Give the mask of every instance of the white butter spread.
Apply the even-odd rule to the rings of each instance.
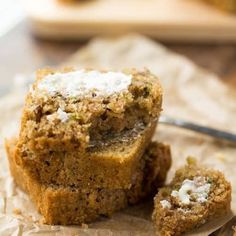
[[[160,202],[163,208],[167,208],[170,209],[171,207],[171,205],[169,201],[165,200],[161,200]]]
[[[50,121],[52,121],[56,119],[58,119],[62,122],[66,122],[69,118],[69,115],[60,108],[58,108],[57,112],[54,113],[50,115],[47,115],[47,119]]]
[[[171,196],[178,198],[181,203],[186,205],[190,204],[191,201],[195,201],[201,203],[206,202],[208,197],[208,194],[210,190],[211,184],[207,182],[205,177],[196,177],[192,180],[187,179],[185,180],[184,180],[179,190],[177,192],[176,190],[172,191]]]
[[[58,118],[62,121],[60,122],[66,122],[67,121],[69,117],[67,113],[65,112],[64,112],[60,107],[57,111]]]
[[[71,97],[82,96],[87,95],[92,93],[98,95],[107,96],[125,91],[127,91],[130,84],[131,84],[132,76],[119,72],[105,72],[93,71],[79,70],[71,72],[63,73],[57,73],[50,75],[45,76],[39,83],[37,87],[39,91],[45,91],[53,96],[58,93],[65,97]]]

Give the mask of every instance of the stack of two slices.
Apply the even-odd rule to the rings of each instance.
[[[44,70],[37,73],[37,77],[27,96],[22,116],[20,133],[17,139],[8,140],[6,144],[11,172],[17,184],[28,193],[36,205],[39,211],[44,217],[45,223],[52,224],[78,224],[92,221],[101,215],[110,216],[113,212],[125,207],[130,204],[134,204],[156,191],[158,186],[162,185],[165,180],[171,161],[169,146],[151,141],[161,111],[162,93],[158,79],[148,71],[140,72],[132,70],[122,72],[109,72],[86,70],[66,70],[60,71]]]

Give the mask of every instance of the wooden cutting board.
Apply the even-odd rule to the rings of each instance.
[[[78,3],[70,4],[63,4],[56,0],[22,0],[31,21],[33,31],[38,35],[42,37],[57,39],[72,39],[85,38],[100,34],[113,35],[130,32],[135,32],[149,35],[162,40],[177,41],[190,41],[204,42],[221,41],[236,42],[236,15],[231,14],[221,11],[198,0],[85,0]]]

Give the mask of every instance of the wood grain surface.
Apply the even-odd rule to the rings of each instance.
[[[73,4],[64,4],[57,0],[22,0],[32,23],[35,33],[45,37],[58,39],[71,38],[75,39],[83,37],[88,37],[103,34],[115,35],[118,33],[130,32],[130,31],[144,34],[166,40],[177,41],[193,41],[197,42],[202,41],[231,41],[236,42],[236,16],[220,10],[199,0],[128,0],[124,1],[110,0],[97,0],[77,1]]]
[[[61,63],[77,50],[87,43],[88,41],[58,42],[36,38],[31,33],[30,28],[27,22],[23,21],[6,35],[0,38],[0,94],[6,93],[11,85],[15,74],[30,73],[35,70],[47,66],[53,66]],[[185,55],[198,65],[217,74],[226,83],[236,87],[236,45],[232,44],[184,44],[176,43],[172,44],[163,42],[164,45],[176,52]]]

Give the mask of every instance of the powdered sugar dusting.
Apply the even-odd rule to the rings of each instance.
[[[90,94],[97,96],[107,96],[125,91],[127,91],[130,84],[131,84],[132,76],[119,72],[105,72],[93,71],[80,70],[71,72],[63,73],[57,73],[50,75],[48,75],[40,81],[37,87],[39,91],[45,91],[53,96],[58,93],[66,97],[71,97],[82,96]]]

